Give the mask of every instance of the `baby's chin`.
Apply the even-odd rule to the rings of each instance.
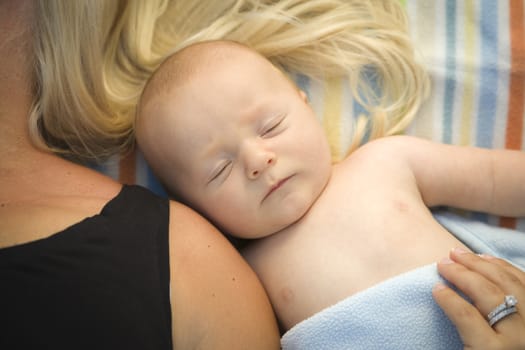
[[[270,236],[278,233],[291,227],[303,218],[308,211],[311,205],[306,205],[300,206],[294,205],[296,206],[286,206],[277,212],[272,214],[271,217],[267,217],[261,220],[256,219],[252,220],[250,226],[240,230],[240,226],[232,227],[232,230],[228,230],[234,236],[245,239],[258,239]]]

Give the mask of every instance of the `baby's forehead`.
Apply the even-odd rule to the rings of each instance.
[[[219,65],[223,68],[234,60],[249,59],[253,59],[259,55],[247,47],[231,42],[204,42],[189,46],[174,54],[160,67],[160,74],[165,70],[164,74],[169,77],[175,78],[182,83],[194,76],[198,76],[199,74],[210,70],[217,69]]]
[[[200,78],[219,69],[225,69],[229,66],[234,67],[233,61],[241,59],[253,59],[259,55],[249,48],[235,42],[223,41],[211,41],[209,42],[200,42],[186,47],[174,53],[165,60],[154,73],[145,86],[141,100],[144,106],[157,97],[164,96],[170,92],[175,88],[183,86],[195,79]]]

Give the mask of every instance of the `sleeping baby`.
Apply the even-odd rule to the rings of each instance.
[[[332,164],[328,140],[303,91],[299,90],[287,76],[255,51],[234,42],[214,41],[188,46],[169,57],[149,81],[142,96],[137,115],[136,136],[144,156],[169,192],[204,215],[226,233],[249,241],[241,252],[258,275],[265,287],[284,332],[328,308],[396,277],[429,265],[438,280],[435,264],[454,246],[466,251],[481,252],[466,237],[457,237],[439,223],[429,208],[447,206],[508,216],[525,216],[525,156],[521,151],[493,150],[439,144],[407,136],[384,137],[366,143],[340,162]],[[424,292],[431,295],[431,285]],[[488,252],[501,255],[501,250]]]

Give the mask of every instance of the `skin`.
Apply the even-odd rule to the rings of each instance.
[[[143,148],[151,146],[168,151],[169,163],[174,165],[163,172],[171,189],[229,233],[244,238],[257,238],[280,230],[301,218],[322,191],[327,182],[331,172],[329,147],[316,118],[306,101],[305,94],[297,89],[272,65],[262,64],[255,77],[252,67],[246,61],[265,62],[256,54],[246,51],[248,61],[229,57],[215,60],[214,64],[205,67],[181,86],[173,87],[164,103],[158,103],[158,98],[149,104],[154,111],[147,112],[159,119],[152,128],[143,128],[139,121],[137,137]],[[145,145],[143,134],[150,133],[156,136],[146,139],[154,141]],[[195,104],[195,94],[206,97]],[[221,69],[223,64],[229,67],[231,62],[234,70]],[[159,158],[160,168],[164,163],[164,155]],[[250,77],[246,79],[231,79],[236,76]],[[170,152],[176,148],[181,152]]]
[[[237,236],[255,238],[242,253],[262,279],[283,329],[287,330],[300,321],[334,303],[395,275],[437,261],[452,247],[467,248],[433,219],[428,207],[445,205],[506,215],[525,216],[525,155],[520,152],[487,150],[443,145],[409,137],[389,137],[368,143],[339,164],[331,165],[323,131],[319,124],[312,123],[313,113],[301,92],[291,86],[288,80],[265,59],[244,47],[229,42],[210,42],[187,48],[167,61],[156,74],[172,77],[180,66],[188,68],[183,79],[171,81],[163,91],[153,78],[144,94],[137,125],[137,137],[147,159],[169,189],[227,231]],[[291,174],[295,176],[273,191],[272,185]],[[272,208],[264,207],[266,199]],[[454,299],[451,294],[443,300]]]
[[[29,47],[20,44],[29,40],[29,24],[32,14],[32,1],[0,1],[0,55],[2,59],[0,72],[0,248],[43,239],[86,218],[99,213],[106,203],[118,194],[122,186],[108,177],[35,148],[28,137],[27,119],[32,101],[31,88],[31,65],[27,59],[31,54]],[[191,209],[176,202],[170,202],[170,227],[169,242],[171,281],[172,334],[174,347],[178,349],[279,349],[279,336],[276,322],[265,292],[256,276],[242,258],[215,227]]]

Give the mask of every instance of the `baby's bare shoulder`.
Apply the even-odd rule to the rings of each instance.
[[[412,173],[411,162],[414,150],[428,147],[429,141],[424,140],[408,136],[392,136],[378,139],[368,142],[360,147],[343,160],[335,165],[336,172],[342,172],[346,182],[351,180],[363,183],[378,182],[385,183],[391,180],[396,181],[400,180],[412,182]]]
[[[416,149],[427,148],[437,144],[430,141],[412,136],[400,135],[384,137],[372,140],[364,144],[348,156],[345,160],[352,158],[364,158],[377,157],[382,158],[389,157],[389,159],[396,159],[401,160]]]

